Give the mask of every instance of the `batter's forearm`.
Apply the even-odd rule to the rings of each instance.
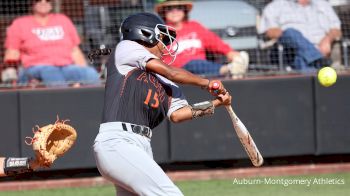
[[[192,119],[192,117],[191,108],[188,106],[186,106],[173,112],[170,117],[171,122],[175,123],[179,123],[184,121]]]
[[[177,68],[172,68],[172,72],[170,74],[170,78],[167,78],[177,83],[184,84],[189,84],[198,86],[203,87],[203,88],[208,87],[209,81],[209,80],[193,74],[183,69]]]
[[[191,73],[183,69],[172,67],[165,64],[160,60],[158,59],[151,59],[151,60],[147,62],[146,67],[147,70],[158,74],[163,76],[168,79],[174,82],[184,84],[189,84],[198,86],[203,87],[207,87],[209,83],[209,80],[198,76]]]
[[[215,107],[222,105],[222,103],[220,100],[216,99],[212,101],[206,101],[199,103],[191,105],[189,105],[173,112],[171,115],[170,120],[175,123],[177,123],[192,119],[209,115],[212,115],[214,112]]]

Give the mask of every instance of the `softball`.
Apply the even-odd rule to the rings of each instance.
[[[318,78],[319,82],[322,86],[327,87],[331,86],[336,82],[337,78],[337,74],[335,70],[333,68],[329,67],[325,67],[321,69],[320,69],[318,73]]]

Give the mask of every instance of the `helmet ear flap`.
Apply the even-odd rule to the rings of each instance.
[[[152,36],[152,32],[147,29],[141,29],[141,31],[142,35],[148,38],[151,38]]]
[[[158,42],[156,38],[154,38],[158,35],[151,30],[149,29],[140,29],[142,36],[146,38],[146,40],[149,40],[145,42],[147,43],[148,41],[150,45],[151,46],[155,46]]]

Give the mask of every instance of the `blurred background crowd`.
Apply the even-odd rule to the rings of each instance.
[[[122,20],[131,14],[143,11],[158,13],[164,20],[168,24],[177,30],[177,38],[180,44],[177,59],[170,65],[184,68],[191,72],[207,77],[218,77],[228,79],[273,75],[294,74],[313,74],[322,66],[332,66],[339,72],[347,72],[349,66],[350,10],[350,1],[346,0],[197,0],[193,1],[155,0],[1,0],[0,5],[0,43],[4,49],[0,51],[1,73],[1,88],[54,87],[78,87],[84,85],[98,85],[103,84],[106,72],[104,64],[106,60],[103,56],[89,60],[89,53],[95,49],[112,48],[120,41],[119,27]]]

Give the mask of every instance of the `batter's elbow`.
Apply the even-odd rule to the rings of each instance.
[[[180,121],[181,120],[177,118],[175,114],[174,116],[173,113],[170,117],[170,121],[174,123],[179,123]]]
[[[180,115],[175,112],[173,112],[170,117],[170,121],[174,123],[179,123],[183,121],[183,119],[181,119],[181,115]]]

